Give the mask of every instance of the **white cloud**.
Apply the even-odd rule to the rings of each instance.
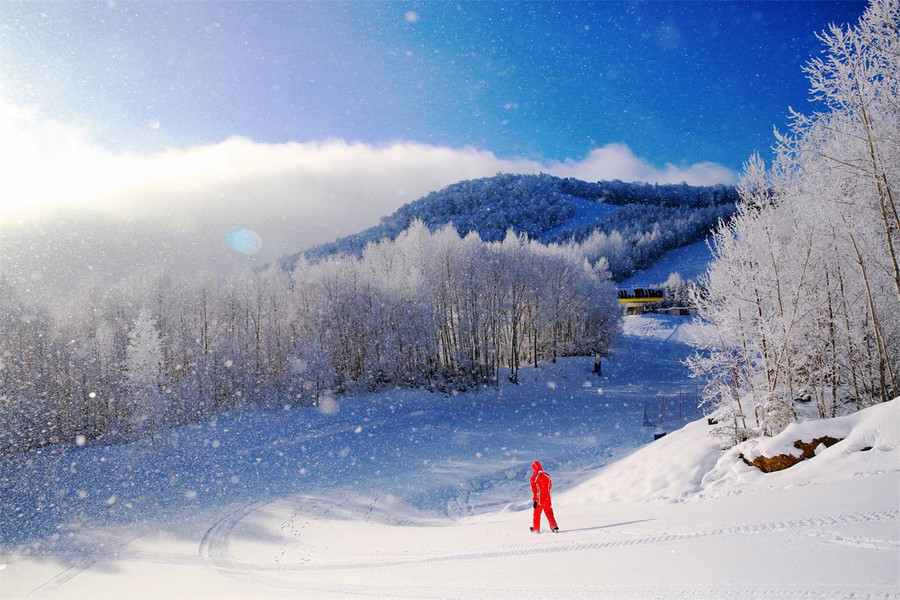
[[[625,181],[640,181],[652,183],[680,183],[684,182],[694,185],[710,185],[718,183],[735,183],[736,175],[734,171],[716,163],[708,162],[697,163],[684,168],[678,167],[672,164],[667,164],[661,169],[636,156],[626,144],[613,143],[592,150],[586,158],[580,161],[567,160],[547,170],[558,176],[574,177],[588,181],[610,180],[617,179]]]
[[[265,144],[234,136],[219,143],[144,154],[115,153],[93,144],[86,129],[58,123],[0,101],[0,160],[6,174],[0,184],[0,272],[38,272],[39,264],[49,278],[57,272],[71,274],[70,262],[77,261],[78,267],[116,274],[142,265],[176,262],[189,270],[227,268],[236,262],[265,261],[368,227],[403,204],[456,181],[507,172],[526,173],[542,172],[588,180],[619,179],[626,181],[709,183],[735,181],[735,172],[714,163],[701,163],[681,168],[670,164],[658,169],[619,143],[595,149],[584,159],[545,163],[521,158],[505,159],[475,147],[453,148],[410,142],[399,142],[378,146],[335,139],[316,142]],[[249,259],[227,249],[226,234],[237,226],[253,230],[261,237],[261,251]]]

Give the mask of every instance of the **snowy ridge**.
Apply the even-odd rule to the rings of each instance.
[[[900,398],[885,403],[872,406],[856,413],[831,419],[814,419],[792,423],[782,432],[774,437],[749,440],[730,449],[703,478],[702,488],[711,492],[761,484],[787,486],[850,479],[868,473],[900,473]],[[843,440],[828,448],[820,447],[813,459],[805,460],[784,471],[764,474],[757,469],[744,465],[740,455],[750,460],[762,455],[770,457],[780,454],[800,455],[800,451],[792,445],[797,440],[807,441],[827,436]]]
[[[496,241],[502,240],[509,228],[544,242],[557,242],[573,236],[582,239],[602,223],[608,234],[614,227],[627,236],[636,231],[651,231],[655,221],[664,226],[674,224],[669,220],[676,213],[685,218],[698,220],[690,229],[709,230],[718,218],[730,216],[738,199],[735,187],[722,185],[706,186],[665,185],[612,181],[590,182],[547,175],[498,174],[492,177],[461,181],[436,191],[403,206],[394,213],[383,217],[380,224],[358,233],[306,250],[303,254],[313,259],[338,253],[359,254],[368,243],[395,238],[417,220],[423,221],[432,230],[451,224],[464,235],[476,231],[483,240]],[[290,270],[297,262],[299,254],[282,257],[278,263]],[[630,207],[621,212],[616,207]],[[613,224],[606,223],[612,217]]]

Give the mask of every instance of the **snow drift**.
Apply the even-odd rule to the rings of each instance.
[[[566,503],[629,502],[656,500],[683,501],[695,494],[707,496],[726,495],[737,490],[781,488],[854,478],[868,472],[900,472],[900,397],[887,403],[876,405],[854,414],[832,419],[812,419],[793,423],[776,437],[752,439],[724,451],[720,441],[709,434],[711,428],[703,418],[638,450],[626,458],[602,469],[597,476],[561,497]],[[806,442],[825,436],[840,438],[840,442],[828,448],[820,448],[815,457],[777,473],[765,473],[745,463],[742,456],[749,460],[761,455],[800,454],[793,444],[797,439]]]

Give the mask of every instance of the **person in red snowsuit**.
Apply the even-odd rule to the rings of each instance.
[[[532,465],[533,473],[530,479],[530,483],[533,497],[533,525],[530,530],[537,533],[540,533],[541,515],[542,511],[546,516],[550,526],[553,532],[558,533],[559,529],[557,525],[551,503],[551,494],[552,482],[549,474],[543,471],[540,461],[535,461]]]

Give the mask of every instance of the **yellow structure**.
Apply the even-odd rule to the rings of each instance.
[[[619,303],[624,304],[643,304],[655,302],[662,302],[664,299],[664,293],[662,289],[654,288],[632,288],[632,290],[624,289],[617,290],[618,294]]]
[[[641,313],[645,304],[647,304],[663,302],[665,298],[663,290],[658,288],[634,288],[630,289],[621,289],[617,290],[618,296],[618,300],[628,314]]]

